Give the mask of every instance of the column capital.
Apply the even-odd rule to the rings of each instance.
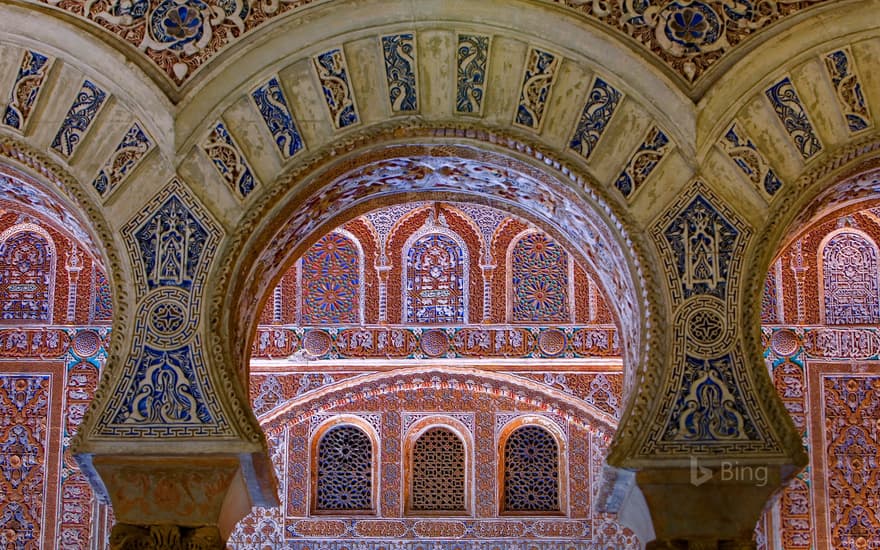
[[[733,460],[729,461],[717,460],[705,465],[692,459],[691,468],[651,467],[637,471],[636,482],[643,493],[650,511],[657,540],[647,548],[662,549],[737,549],[753,548],[752,537],[756,524],[769,498],[792,472],[791,466]]]
[[[221,548],[238,521],[250,512],[252,505],[257,504],[248,490],[248,479],[259,475],[248,458],[232,454],[181,456],[105,455],[92,457],[91,466],[100,477],[100,481],[112,505],[117,524],[110,536],[118,539],[118,544],[111,544],[111,548],[142,548],[129,541],[157,540],[166,542],[149,548]],[[186,540],[195,537],[196,546],[186,546]],[[209,545],[215,534],[218,546]]]
[[[224,546],[217,527],[197,527],[193,528],[174,525],[157,525],[149,526],[118,523],[111,530],[109,550],[139,550],[148,548],[156,550],[222,550]]]

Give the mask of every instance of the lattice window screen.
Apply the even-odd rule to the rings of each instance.
[[[411,511],[454,511],[465,512],[465,452],[464,445],[460,438],[450,430],[438,427],[427,430],[414,444],[412,458]]]
[[[559,453],[556,441],[548,431],[538,426],[529,425],[518,428],[509,435],[504,448],[504,510],[515,512],[554,512],[560,510],[559,487]]]
[[[344,510],[372,510],[372,446],[369,436],[360,429],[353,426],[338,426],[327,431],[320,440],[318,447],[318,468],[316,497],[316,509],[321,511]]]

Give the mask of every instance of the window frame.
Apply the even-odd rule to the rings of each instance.
[[[381,480],[379,468],[380,458],[380,439],[374,427],[357,415],[339,415],[326,420],[319,425],[310,436],[309,453],[310,488],[308,509],[311,516],[375,516],[378,512],[378,497],[381,493],[379,485]],[[326,510],[317,508],[319,446],[325,434],[336,427],[350,426],[361,430],[369,439],[371,443],[371,484],[370,509],[354,510]]]
[[[404,497],[402,501],[402,517],[472,517],[475,509],[473,484],[474,452],[474,441],[469,429],[460,420],[444,415],[437,415],[423,418],[413,424],[407,431],[402,441],[403,449],[403,457],[402,470]],[[442,428],[450,431],[462,442],[464,450],[464,510],[460,511],[438,510],[439,511],[412,510],[413,454],[415,444],[424,433],[433,428]]]
[[[496,493],[497,516],[530,517],[566,517],[570,516],[568,493],[569,484],[568,467],[568,453],[567,438],[558,425],[550,419],[540,415],[523,415],[510,420],[497,432],[496,453],[497,474]],[[555,441],[557,446],[558,473],[557,484],[559,511],[528,511],[506,510],[505,503],[506,474],[505,469],[506,456],[505,450],[508,439],[518,429],[527,426],[536,426],[546,430]]]

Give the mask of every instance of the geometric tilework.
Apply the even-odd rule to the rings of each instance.
[[[543,233],[533,232],[524,236],[515,243],[510,261],[511,276],[512,322],[565,322],[570,321],[568,282],[569,262],[568,254],[553,240]]]
[[[561,58],[551,53],[531,48],[528,53],[522,81],[522,87],[514,121],[514,124],[537,131],[540,131],[556,72],[560,64]]]
[[[413,32],[384,36],[381,38],[384,57],[386,78],[388,86],[388,95],[392,112],[398,112],[417,111],[417,91],[415,40]]]
[[[30,50],[25,50],[17,76],[10,93],[7,107],[3,115],[3,124],[17,130],[23,131],[35,104],[45,78],[51,65],[51,60],[46,56]]]
[[[309,325],[356,323],[360,322],[359,307],[361,299],[361,255],[356,244],[350,239],[340,233],[330,232],[309,248],[302,261],[302,324]]]
[[[285,161],[292,157],[305,146],[287,103],[278,78],[273,76],[264,84],[254,90],[251,96],[272,135],[275,142]]]
[[[625,197],[630,198],[641,186],[647,179],[659,163],[672,148],[671,142],[664,132],[653,125],[636,151],[627,163],[615,182],[615,186]]]
[[[585,159],[589,159],[603,133],[622,98],[622,93],[617,90],[599,77],[595,77],[593,84],[588,96],[575,132],[569,143],[569,148],[578,153]]]
[[[92,185],[102,196],[106,196],[129,174],[153,147],[153,142],[139,123],[135,121],[122,138],[113,153],[100,170]]]
[[[230,188],[241,198],[246,198],[251,191],[256,187],[257,183],[249,164],[223,122],[217,122],[202,147],[204,151],[213,164],[218,173]]]
[[[734,162],[748,178],[755,188],[769,196],[774,195],[783,185],[766,159],[745,132],[743,128],[738,122],[734,122],[724,134],[718,143],[721,148]]]
[[[765,94],[783,126],[804,160],[808,160],[821,151],[822,146],[815,133],[812,125],[790,78],[785,77],[766,90]]]
[[[107,94],[91,81],[85,80],[55,137],[50,147],[68,159],[73,153],[104,103]]]
[[[341,129],[358,123],[359,120],[348,76],[347,67],[343,51],[339,48],[335,48],[314,57],[313,62],[323,93],[325,103],[329,111],[330,117],[335,129]]]
[[[863,92],[860,80],[850,48],[846,46],[824,56],[825,66],[834,87],[837,100],[842,109],[850,133],[856,133],[869,128],[873,124]]]
[[[481,35],[459,34],[458,39],[456,63],[457,69],[456,88],[456,104],[455,111],[459,113],[480,114],[482,109],[487,75],[487,64],[489,52],[490,37]]]

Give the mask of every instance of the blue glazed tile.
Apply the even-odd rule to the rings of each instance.
[[[485,93],[487,74],[487,66],[490,40],[488,36],[462,34],[458,36],[458,42],[456,56],[457,73],[456,82],[456,112],[461,113],[477,114],[481,113]]]
[[[663,158],[672,148],[671,143],[666,134],[656,127],[652,127],[643,141],[617,179],[615,185],[624,196],[629,198],[640,188]]]
[[[711,295],[723,300],[726,296],[726,287],[733,255],[740,232],[712,203],[710,199],[698,194],[668,225],[663,233],[669,248],[675,255],[675,264],[684,299],[697,295]]]
[[[291,113],[277,77],[273,77],[264,84],[252,92],[251,96],[272,135],[277,147],[285,160],[291,158],[304,147],[304,142]]]
[[[763,155],[738,123],[733,123],[718,143],[721,148],[742,171],[757,189],[762,190],[771,197],[781,188],[782,183]]]
[[[341,129],[358,123],[359,119],[347,73],[345,58],[341,49],[337,48],[314,57],[313,61],[323,93],[335,129]]]
[[[737,375],[733,357],[729,353],[708,359],[687,355],[682,375],[683,383],[674,406],[674,410],[663,436],[665,441],[714,442],[745,440],[760,440],[760,435],[748,412]]]
[[[532,48],[529,52],[524,73],[520,97],[515,116],[515,124],[534,130],[540,131],[556,72],[560,63],[560,58],[551,53]]]
[[[873,125],[858,73],[849,47],[845,47],[827,54],[824,58],[826,69],[831,79],[838,102],[842,109],[850,133],[856,133],[868,129]]]
[[[214,127],[207,140],[202,146],[204,151],[211,160],[217,171],[232,190],[242,198],[246,198],[255,187],[257,183],[252,171],[246,159],[223,123],[219,121]]]
[[[191,288],[201,267],[205,249],[210,237],[210,229],[189,209],[184,201],[176,195],[172,195],[154,212],[132,231],[137,244],[137,254],[144,271],[144,281],[150,290],[165,286],[173,286],[185,289]]]
[[[569,144],[570,148],[586,159],[590,157],[620,102],[622,94],[597,76],[589,93],[575,132]]]
[[[765,93],[784,128],[789,135],[804,160],[808,160],[821,151],[822,146],[814,131],[807,114],[790,79],[786,77],[767,89]]]
[[[113,153],[100,170],[92,185],[103,197],[111,192],[137,165],[149,151],[153,147],[153,143],[139,123],[135,122],[123,137]]]
[[[3,117],[3,124],[12,128],[19,130],[23,129],[34,107],[51,64],[48,57],[30,50],[25,50],[21,64],[15,81],[13,85]]]
[[[389,100],[393,112],[413,112],[418,110],[415,47],[414,33],[403,33],[382,37],[382,46],[385,64],[385,73],[388,86]]]
[[[106,93],[89,80],[85,80],[51,145],[52,148],[65,157],[70,157],[91,125],[107,97]]]

